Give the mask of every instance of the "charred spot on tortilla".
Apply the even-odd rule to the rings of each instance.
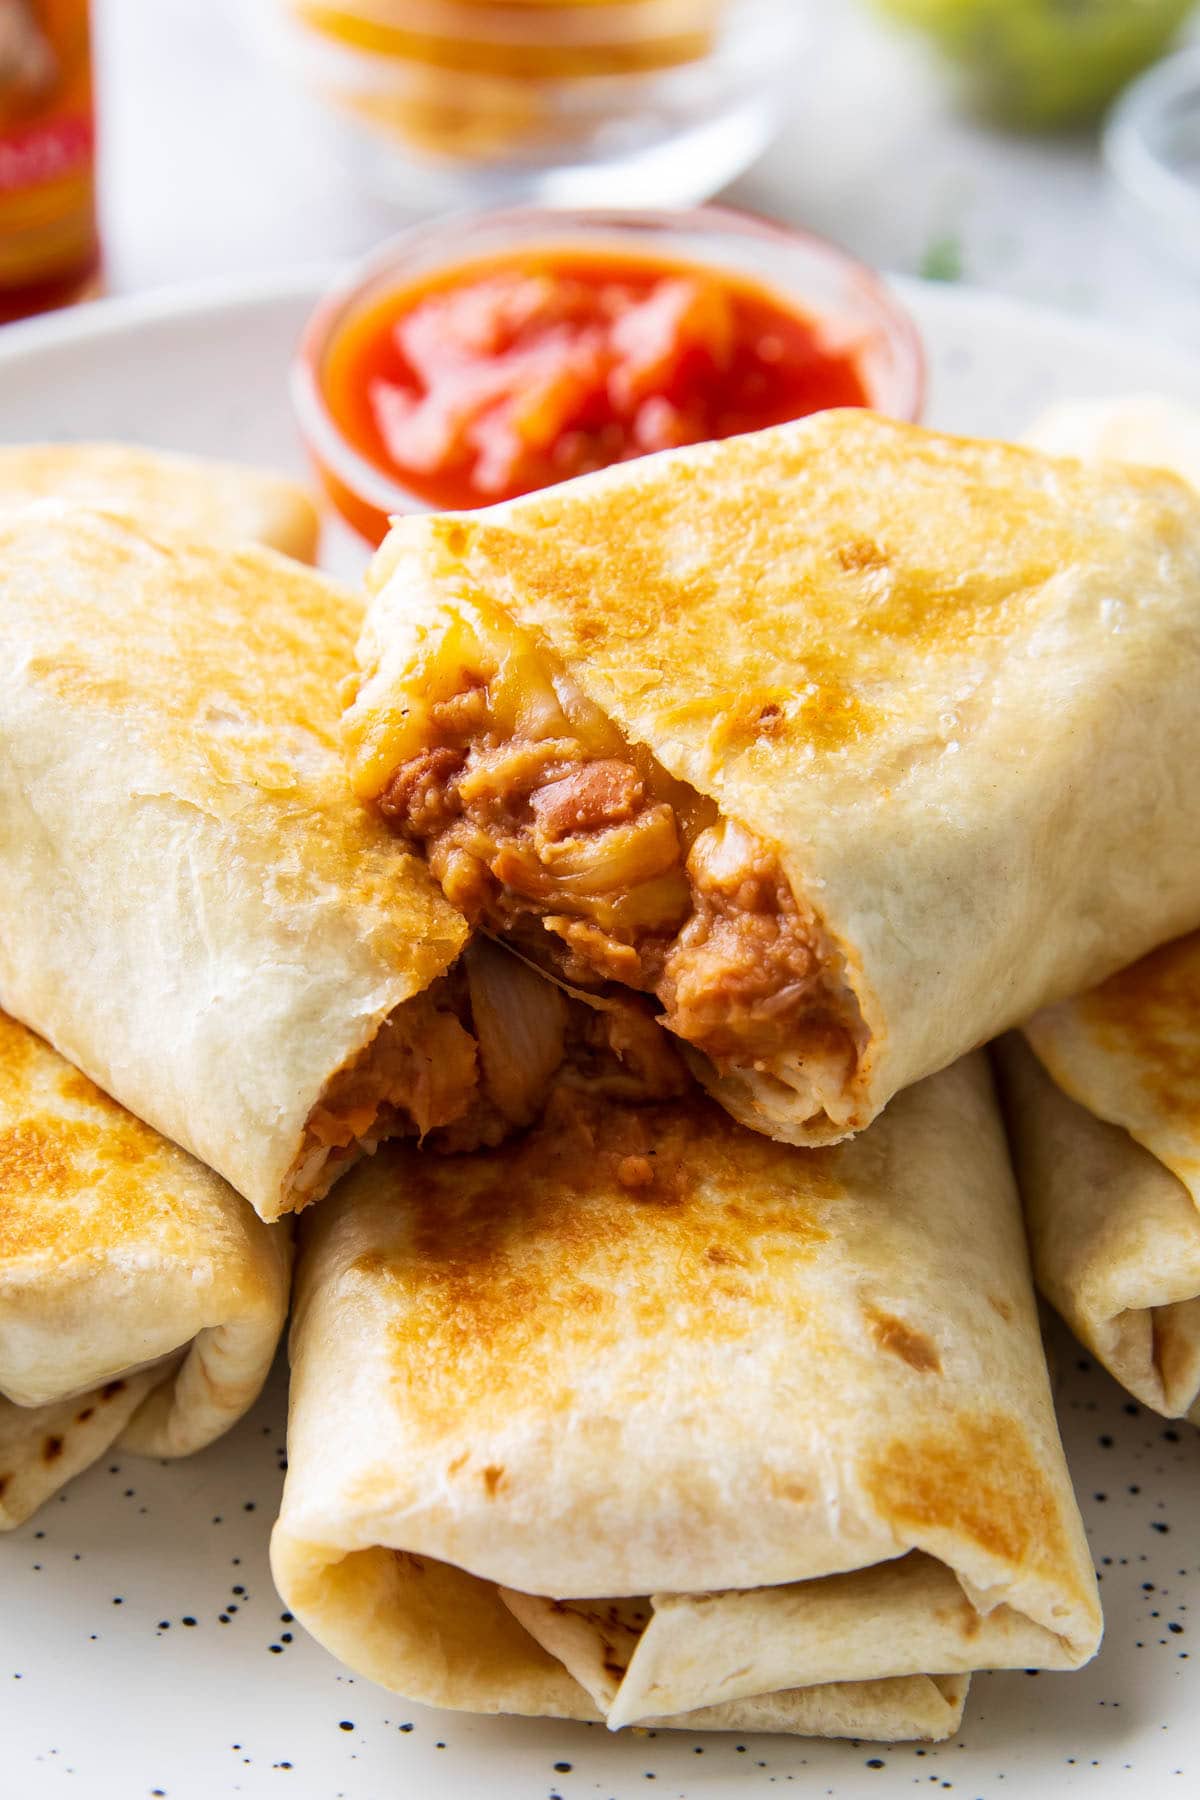
[[[486,1386],[491,1407],[568,1409],[576,1401],[567,1348],[585,1334],[600,1354],[669,1317],[676,1342],[751,1337],[760,1305],[793,1276],[797,1262],[818,1257],[832,1236],[835,1208],[844,1191],[836,1150],[818,1151],[803,1159],[803,1186],[771,1142],[733,1125],[699,1093],[629,1106],[588,1086],[559,1081],[550,1106],[530,1132],[471,1162],[392,1151],[403,1162],[406,1241],[368,1274],[397,1294],[389,1361],[413,1408],[454,1436],[469,1437],[474,1416],[471,1394]],[[606,1247],[619,1244],[631,1277],[619,1300],[589,1273],[599,1234]],[[645,1190],[622,1188],[616,1173],[625,1155],[643,1153],[654,1145],[655,1183]],[[695,1176],[699,1165],[711,1171],[713,1190]]]
[[[886,568],[889,560],[887,552],[869,538],[859,538],[847,542],[836,549],[836,560],[845,572],[856,572]]]
[[[919,1372],[941,1372],[941,1360],[936,1346],[928,1336],[898,1317],[879,1308],[868,1305],[862,1308],[874,1340],[880,1348],[897,1357]]]

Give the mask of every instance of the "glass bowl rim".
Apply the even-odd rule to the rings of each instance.
[[[307,449],[334,480],[371,509],[386,515],[424,513],[437,510],[398,479],[377,468],[343,433],[325,399],[321,378],[324,356],[344,321],[374,289],[395,276],[401,285],[406,254],[416,245],[446,243],[448,266],[471,261],[470,240],[473,231],[509,227],[519,230],[545,226],[546,242],[597,232],[641,231],[731,237],[798,247],[821,258],[851,283],[883,329],[896,360],[905,403],[895,416],[914,423],[922,417],[927,389],[927,362],[917,326],[878,272],[827,238],[747,210],[716,203],[680,209],[514,207],[464,210],[413,223],[350,265],[322,296],[305,324],[292,364],[290,384],[293,407]]]
[[[1164,58],[1131,84],[1116,103],[1105,122],[1102,141],[1103,155],[1110,174],[1124,195],[1134,203],[1141,217],[1177,235],[1180,229],[1200,234],[1200,190],[1159,153],[1152,131],[1175,101],[1192,90],[1200,97],[1200,43]]]

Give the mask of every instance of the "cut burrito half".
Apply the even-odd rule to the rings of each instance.
[[[51,499],[92,507],[117,507],[153,524],[208,541],[224,543],[261,542],[302,561],[311,562],[316,554],[319,518],[308,492],[299,484],[279,474],[250,467],[137,446],[103,442],[0,446],[0,513],[36,500]]]
[[[1077,990],[1200,920],[1200,784],[1165,782],[1200,686],[1200,500],[1168,474],[1083,468],[1003,444],[958,440],[850,410],[618,467],[482,513],[398,520],[374,565],[360,689],[345,726],[357,792],[425,855],[448,896],[469,918],[580,988],[620,984],[654,995],[664,1023],[696,1051],[705,1083],[739,1120],[792,1143],[836,1140],[868,1124],[893,1094],[1052,999]]]
[[[269,1370],[287,1310],[290,1251],[289,1228],[264,1225],[224,1181],[119,1107],[25,1027],[0,1014],[0,1529],[14,1526],[115,1441],[139,1453],[175,1457],[199,1449],[232,1425],[254,1401]]]
[[[359,1168],[307,1222],[293,1325],[289,1471],[273,1545],[274,1576],[288,1607],[350,1667],[412,1698],[447,1707],[606,1719],[611,1726],[662,1721],[863,1734],[876,1705],[898,1707],[884,1735],[943,1735],[954,1728],[966,1672],[985,1667],[1075,1668],[1095,1652],[1101,1627],[1095,1582],[1054,1417],[1016,1195],[986,1066],[978,1055],[909,1090],[868,1134],[844,1146],[807,1153],[742,1130],[699,1093],[638,1107],[562,1084],[534,1131],[495,1152],[438,1160],[395,1145]]]
[[[171,537],[114,514],[42,504],[0,519],[0,935],[0,1002],[133,1112],[219,1172],[269,1220],[318,1198],[354,1159],[389,1134],[454,1132],[452,1147],[490,1141],[529,1119],[563,1049],[565,1003],[541,978],[498,951],[461,961],[468,929],[412,854],[350,796],[337,741],[338,689],[350,669],[360,607],[326,578],[259,547],[226,550]],[[659,1027],[628,1006],[592,1012],[588,1028],[638,1061],[662,1061]]]
[[[1200,1418],[1200,933],[1159,949],[1084,996],[1041,1011],[1027,1026],[1028,1046],[1016,1037],[1000,1046],[1012,1142],[1027,1214],[1036,1279],[1047,1297],[1084,1343],[1132,1394],[1162,1414]]]

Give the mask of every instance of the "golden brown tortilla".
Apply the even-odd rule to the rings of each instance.
[[[0,446],[0,511],[12,510],[34,500],[54,499],[75,505],[118,508],[162,528],[216,543],[261,542],[306,563],[315,559],[319,526],[318,514],[306,489],[288,478],[254,468],[133,445],[88,442]]]
[[[464,1708],[606,1718],[611,1725],[695,1716],[702,1708],[778,1703],[782,1728],[836,1732],[848,1695],[867,1706],[878,1682],[917,1682],[925,1713],[895,1722],[895,1735],[947,1732],[962,1693],[928,1681],[991,1666],[1074,1667],[1094,1653],[1101,1627],[1094,1578],[1054,1419],[1015,1191],[986,1068],[977,1056],[907,1091],[868,1134],[837,1148],[805,1153],[744,1131],[698,1096],[634,1108],[561,1088],[545,1119],[523,1140],[472,1158],[435,1159],[395,1146],[358,1170],[311,1216],[297,1278],[288,1478],[272,1556],[285,1603],[351,1667],[415,1699]]]
[[[268,1372],[287,1309],[291,1243],[284,1226],[265,1226],[224,1181],[119,1107],[25,1027],[0,1013],[0,1529],[14,1526],[119,1437],[126,1447],[154,1455],[183,1455],[215,1439],[252,1404]]]
[[[1089,993],[1039,1012],[1026,1028],[1027,1045],[1014,1038],[1001,1047],[1013,1143],[1039,1286],[1085,1344],[1136,1397],[1166,1415],[1200,1417],[1200,933],[1156,950]]]
[[[222,548],[178,538],[115,513],[43,503],[0,517],[0,906],[7,924],[0,945],[0,1002],[138,1116],[218,1171],[269,1220],[317,1196],[375,1131],[414,1127],[407,1101],[431,1124],[429,1090],[462,1066],[453,1098],[465,1104],[475,1081],[471,1041],[429,990],[462,949],[468,930],[414,859],[348,798],[337,738],[338,692],[350,666],[360,607],[338,584],[262,547]]]

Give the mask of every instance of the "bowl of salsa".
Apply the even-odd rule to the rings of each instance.
[[[327,294],[308,323],[295,364],[293,390],[300,426],[322,481],[341,514],[370,543],[381,541],[390,515],[418,510],[472,510],[655,451],[751,432],[833,406],[866,406],[908,420],[920,415],[925,377],[919,339],[906,314],[872,272],[824,240],[722,207],[675,213],[526,210],[475,215],[414,227],[386,245]]]

